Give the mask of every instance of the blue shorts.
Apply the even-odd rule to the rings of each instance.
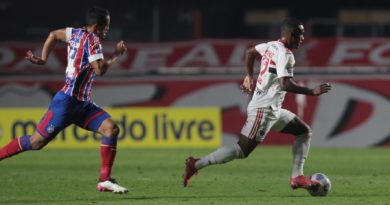
[[[79,101],[74,98],[60,91],[57,92],[52,101],[48,110],[43,117],[37,127],[37,132],[46,139],[49,140],[53,139],[58,133],[71,124],[75,124],[80,127],[90,131],[97,132],[99,127],[105,119],[110,118],[109,114],[101,108],[89,101]]]

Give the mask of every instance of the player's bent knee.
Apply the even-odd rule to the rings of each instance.
[[[115,124],[112,132],[112,137],[117,137],[118,136],[120,132],[120,128]]]
[[[239,149],[240,147],[241,152],[239,156],[240,159],[244,159],[248,157],[252,151],[256,148],[259,142],[255,141],[256,140],[251,140],[245,137],[241,137],[238,143]]]
[[[297,129],[297,133],[294,135],[299,136],[309,136],[309,138],[312,134],[312,131],[310,127],[308,126],[304,126],[302,127],[300,128],[302,129]]]
[[[110,126],[109,130],[108,128],[106,134],[103,134],[106,136],[112,138],[117,137],[119,135],[120,131],[119,127],[115,124],[111,125],[113,126]]]
[[[43,141],[34,141],[36,142],[32,142],[31,145],[32,150],[40,150],[48,143],[44,143]]]
[[[295,137],[300,138],[308,138],[306,139],[310,140],[312,136],[312,132],[306,132],[308,133],[298,135]]]
[[[303,131],[304,129],[303,134],[310,135],[311,135],[312,131],[310,126],[305,123],[303,126]]]
[[[48,142],[47,143],[43,137],[38,135],[39,134],[35,134],[30,137],[30,139],[31,149],[34,150],[41,150]]]

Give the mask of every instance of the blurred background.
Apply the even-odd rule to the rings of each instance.
[[[390,17],[388,1],[347,1],[330,0],[326,1],[301,1],[293,2],[286,0],[263,1],[235,0],[173,0],[115,1],[93,0],[82,1],[70,0],[60,6],[58,2],[46,0],[40,0],[28,2],[9,0],[2,0],[0,4],[1,20],[2,29],[0,35],[2,40],[35,41],[41,42],[50,30],[67,26],[84,26],[84,14],[87,7],[91,5],[98,5],[111,11],[112,22],[110,40],[124,39],[131,42],[164,42],[190,40],[202,38],[250,38],[273,39],[279,34],[279,24],[286,16],[293,16],[305,22],[308,37],[387,37],[390,33]]]
[[[301,84],[312,87],[321,82],[330,82],[333,86],[332,92],[317,98],[288,94],[283,106],[296,113],[312,126],[314,135],[312,142],[314,146],[336,146],[361,147],[390,145],[390,132],[388,125],[390,116],[390,1],[302,1],[296,2],[284,0],[263,1],[235,0],[178,0],[108,1],[96,0],[82,1],[70,0],[63,2],[40,0],[30,1],[0,0],[0,7],[0,84],[0,144],[4,144],[14,135],[28,131],[28,125],[35,125],[43,113],[35,109],[48,107],[52,97],[63,85],[66,66],[66,45],[58,44],[45,66],[34,66],[23,58],[29,49],[38,55],[48,34],[52,30],[69,26],[80,27],[84,25],[85,11],[88,6],[95,5],[107,8],[111,13],[111,27],[108,40],[102,45],[108,57],[112,52],[115,42],[124,39],[129,50],[104,78],[96,78],[92,98],[103,107],[123,109],[141,107],[153,109],[160,107],[166,108],[167,113],[176,108],[211,107],[219,111],[215,125],[222,129],[213,136],[220,143],[231,143],[236,141],[246,117],[246,108],[249,98],[240,92],[239,86],[244,76],[244,53],[247,48],[266,41],[277,40],[280,32],[279,25],[287,17],[292,16],[301,20],[305,27],[305,42],[299,50],[294,51],[296,61],[295,80]],[[287,145],[292,143],[293,137],[272,132],[265,140],[265,145]],[[124,136],[123,141],[128,140],[129,146],[149,146],[152,141],[135,145],[130,141],[141,137]],[[22,107],[26,116],[35,116],[23,120],[13,117]],[[172,124],[179,123],[182,114],[173,115]],[[179,145],[172,142],[174,146],[184,146],[192,140],[188,140]],[[12,107],[17,109],[12,112],[5,112]],[[135,135],[143,131],[129,131]],[[64,140],[63,146],[71,146]],[[15,128],[22,123],[21,129]]]

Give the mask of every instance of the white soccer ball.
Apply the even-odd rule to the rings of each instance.
[[[320,184],[319,188],[314,190],[308,190],[309,194],[313,196],[326,196],[331,190],[331,182],[330,180],[325,174],[321,173],[316,173],[310,176],[310,178],[311,180],[319,182]]]

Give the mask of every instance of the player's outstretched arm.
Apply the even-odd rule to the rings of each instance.
[[[64,28],[65,29],[60,29],[50,32],[43,46],[41,56],[37,56],[33,54],[33,53],[30,49],[26,54],[26,59],[35,64],[42,65],[44,65],[46,63],[49,56],[49,55],[55,46],[56,42],[59,41],[65,42],[66,40],[66,29]]]
[[[298,85],[297,83],[293,81],[291,77],[282,77],[278,79],[282,90],[295,93],[308,95],[317,96],[321,95],[330,91],[332,87],[331,86],[329,83],[323,83],[319,85],[312,89]]]
[[[119,41],[116,45],[114,53],[111,58],[103,60],[98,60],[91,62],[92,66],[95,70],[96,75],[100,76],[104,75],[107,71],[117,59],[127,51],[127,48],[124,42],[125,41]]]

